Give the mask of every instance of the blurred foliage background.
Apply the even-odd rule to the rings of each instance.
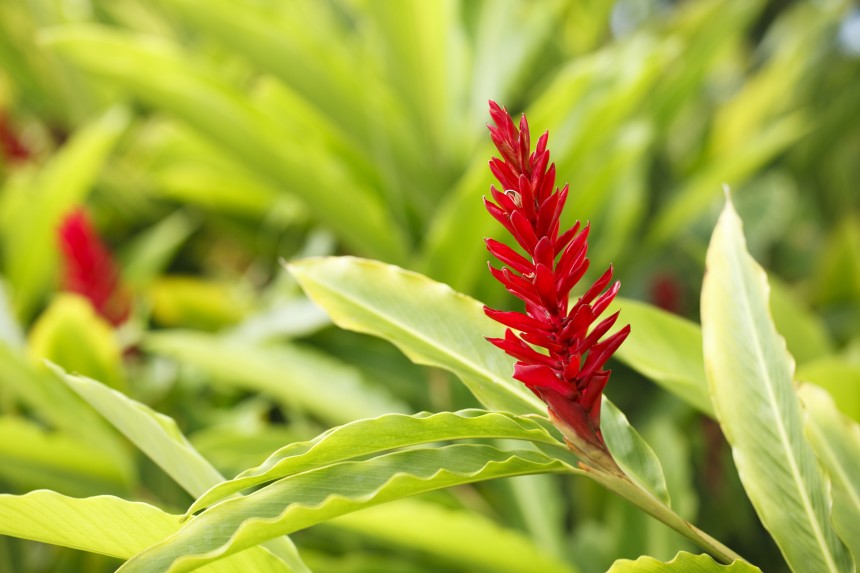
[[[260,462],[275,448],[337,424],[387,412],[455,409],[475,404],[464,389],[444,373],[414,366],[387,343],[338,330],[304,297],[278,260],[321,254],[354,254],[412,268],[496,307],[513,304],[486,272],[483,237],[499,234],[480,201],[490,185],[487,99],[525,113],[537,134],[547,130],[560,181],[572,184],[566,220],[591,220],[594,273],[613,262],[624,294],[697,321],[705,248],[723,196],[722,183],[730,184],[753,253],[772,274],[775,318],[799,366],[799,377],[828,387],[849,416],[860,417],[860,8],[848,1],[488,0],[441,1],[317,0],[22,0],[0,3],[0,492],[20,493],[44,487],[77,497],[110,493],[182,512],[192,499],[41,366],[42,357],[92,376],[175,418],[200,452],[228,477]],[[475,533],[504,530],[573,568],[601,572],[616,558],[650,554],[666,559],[688,546],[673,533],[587,482],[539,476],[465,487],[396,506],[388,519],[364,511],[293,536],[311,568],[320,572],[484,571],[478,549],[452,549],[442,524],[466,519]],[[770,572],[785,568],[745,499],[718,427],[619,363],[608,393],[659,452],[679,511]],[[68,214],[82,208],[116,258],[132,315],[115,328],[78,296],[62,292],[65,258],[58,231]],[[118,560],[0,537],[0,571],[113,571]]]

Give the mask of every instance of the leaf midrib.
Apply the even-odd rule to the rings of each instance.
[[[752,341],[757,361],[757,368],[760,372],[771,407],[775,414],[775,423],[780,440],[787,454],[786,458],[789,464],[792,477],[799,492],[804,510],[810,523],[815,537],[822,550],[829,569],[835,573],[840,573],[820,526],[804,485],[793,449],[780,413],[772,379],[767,369],[763,367],[765,363],[765,357],[759,336],[755,336]],[[747,332],[759,332],[754,321],[750,320],[752,308],[746,295],[737,297],[744,311],[742,315],[750,328]],[[745,284],[742,260],[732,255],[732,261],[735,265],[741,279]],[[737,253],[733,249],[731,253]],[[742,292],[746,292],[746,288]]]

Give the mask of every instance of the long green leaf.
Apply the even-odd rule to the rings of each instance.
[[[562,445],[539,421],[506,413],[477,410],[464,410],[457,412],[444,412],[435,414],[421,413],[412,416],[392,414],[373,419],[359,420],[330,430],[310,441],[291,444],[275,452],[260,466],[243,472],[234,479],[220,484],[196,500],[188,512],[192,513],[218,502],[239,491],[284,477],[339,462],[379,453],[394,449],[440,441],[476,438],[508,438],[557,445]]]
[[[852,571],[852,558],[833,530],[830,519],[831,503],[828,484],[803,433],[801,410],[792,384],[794,364],[772,322],[768,307],[768,288],[765,274],[747,252],[739,218],[729,201],[719,219],[708,250],[707,268],[702,295],[703,340],[706,372],[717,417],[731,446],[741,480],[757,512],[795,572]]]
[[[190,494],[196,497],[217,484],[223,482],[223,476],[196,451],[181,432],[173,419],[157,412],[94,380],[59,372],[66,384],[106,418]],[[298,573],[308,572],[291,540],[285,537],[268,542],[267,547],[292,569]],[[269,559],[262,554],[260,559]],[[262,562],[257,562],[257,566],[262,566]]]
[[[837,532],[851,551],[856,562],[860,557],[860,426],[841,415],[832,397],[825,391],[811,384],[804,384],[800,387],[799,395],[806,411],[805,426],[807,435],[819,459],[829,474],[833,487],[833,522]]]
[[[236,385],[263,392],[292,407],[299,407],[332,424],[341,424],[361,418],[378,416],[390,412],[407,412],[409,407],[366,381],[359,370],[311,348],[284,343],[268,347],[250,345],[235,338],[230,339],[191,331],[173,331],[148,335],[143,342],[147,350],[171,357],[201,369],[219,382]]]
[[[634,561],[624,559],[616,561],[606,573],[762,573],[759,568],[744,562],[737,561],[730,565],[723,565],[716,562],[708,555],[695,555],[681,551],[670,562],[661,562],[651,557],[643,556]]]
[[[401,451],[364,461],[345,462],[290,476],[246,496],[225,501],[212,507],[187,523],[177,534],[128,561],[119,571],[126,573],[142,571],[187,571],[277,536],[287,534],[362,508],[442,488],[495,478],[536,473],[566,473],[573,470],[569,465],[535,451],[506,451],[483,445],[453,445],[444,447]]]
[[[396,261],[404,257],[405,246],[397,228],[391,224],[378,197],[368,188],[337,167],[327,163],[307,148],[307,143],[284,138],[248,101],[218,78],[187,59],[178,47],[163,39],[128,35],[93,25],[72,25],[43,33],[43,41],[87,71],[107,78],[146,101],[174,114],[258,171],[302,198],[317,218],[330,226],[352,247],[360,252]]]
[[[334,322],[340,327],[381,337],[393,343],[415,362],[447,369],[458,375],[480,401],[489,408],[520,414],[545,413],[546,409],[542,402],[511,377],[512,361],[485,341],[483,336],[503,336],[502,327],[484,315],[478,302],[422,275],[374,261],[345,257],[308,259],[291,263],[287,267],[309,296],[329,313]]]
[[[123,558],[128,558],[142,551],[179,530],[179,516],[168,514],[154,506],[110,496],[103,496],[80,499],[64,496],[51,491],[39,490],[22,496],[0,495],[0,534],[7,535]],[[201,573],[231,573],[237,571],[265,571],[275,573],[294,573],[291,569],[268,552],[258,547],[202,568]]]

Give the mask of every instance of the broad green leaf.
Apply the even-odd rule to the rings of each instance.
[[[15,213],[5,213],[8,219],[2,230],[6,275],[13,290],[13,301],[19,317],[28,318],[46,289],[58,265],[57,228],[65,214],[84,200],[99,172],[101,166],[130,121],[129,113],[120,108],[112,108],[78,131],[72,137],[40,172],[30,188],[19,190],[27,194],[15,204]]]
[[[383,390],[368,383],[358,370],[312,348],[285,343],[265,347],[250,345],[236,338],[227,338],[188,331],[155,333],[146,337],[144,345],[149,351],[168,356],[201,369],[218,382],[261,391],[289,406],[301,408],[332,424],[339,424],[386,413],[408,411],[408,406],[389,396]]]
[[[87,299],[73,293],[61,293],[54,298],[50,305],[38,318],[29,333],[29,353],[37,363],[44,359],[56,363],[64,369],[102,380],[112,388],[125,389],[125,381],[122,366],[122,353],[112,326],[99,316]]]
[[[833,529],[830,518],[831,503],[828,482],[803,434],[801,410],[793,385],[794,364],[773,324],[769,311],[767,281],[764,272],[747,253],[739,218],[729,201],[716,226],[707,254],[707,267],[702,296],[703,344],[707,377],[717,417],[730,444],[741,481],[760,518],[795,571],[849,571],[853,569],[852,559]]]
[[[60,373],[67,385],[85,400],[157,464],[190,494],[196,496],[222,481],[223,477],[193,448],[171,418],[159,413],[96,381],[80,376]]]
[[[546,407],[541,401],[512,378],[512,361],[484,340],[484,336],[503,336],[503,327],[485,316],[478,302],[422,275],[374,261],[345,257],[303,259],[287,265],[290,271],[311,299],[327,311],[335,323],[340,327],[384,338],[397,346],[414,362],[444,368],[457,374],[481,402],[487,407],[516,414],[545,413]]]
[[[344,462],[290,476],[243,497],[227,500],[212,507],[187,522],[178,533],[135,557],[118,570],[124,573],[140,571],[188,571],[276,536],[287,534],[359,509],[446,487],[502,477],[540,473],[570,473],[573,467],[535,451],[506,451],[483,445],[453,445],[437,448],[427,448],[396,452],[367,460]]]
[[[393,449],[435,442],[476,438],[508,438],[560,446],[561,442],[551,434],[539,420],[504,413],[479,410],[465,410],[457,412],[420,413],[413,416],[390,414],[373,419],[360,420],[331,429],[310,441],[290,444],[276,451],[260,466],[243,472],[231,480],[219,485],[197,499],[188,511],[193,513],[248,488],[302,472],[327,466],[335,463],[380,453]]]
[[[40,490],[21,496],[0,494],[0,534],[6,535],[128,559],[179,530],[179,516],[168,514],[154,506],[110,496],[91,497],[82,499],[67,497],[51,491]],[[203,573],[231,573],[237,571],[270,571],[274,573],[290,573],[294,571],[261,547],[256,547],[200,569]]]
[[[798,391],[806,413],[805,422],[806,433],[819,459],[829,474],[833,489],[833,519],[834,527],[853,554],[856,562],[860,555],[860,426],[840,414],[833,399],[828,393],[813,385],[803,384]]]
[[[249,166],[300,197],[318,219],[337,231],[346,243],[360,252],[396,261],[404,257],[405,245],[398,230],[387,218],[384,207],[372,191],[336,166],[326,162],[323,155],[310,152],[305,142],[284,138],[266,119],[264,115],[218,77],[186,57],[178,46],[160,38],[119,33],[104,27],[81,24],[43,31],[42,41],[87,71],[105,77],[143,100],[175,115],[245,162]],[[348,201],[342,194],[349,189]]]
[[[620,321],[631,324],[631,333],[615,354],[618,359],[706,414],[714,416],[708,393],[703,363],[701,329],[697,324],[648,304],[630,299],[617,298],[607,313],[621,311]]]
[[[379,541],[422,551],[476,571],[487,571],[517,573],[543,573],[547,572],[570,573],[575,570],[571,565],[554,558],[521,533],[501,526],[477,513],[445,508],[438,505],[411,499],[403,499],[341,516],[330,521],[329,525],[355,532]]]
[[[643,556],[634,561],[625,559],[616,561],[606,573],[762,573],[759,568],[744,562],[737,561],[729,565],[719,564],[708,555],[695,555],[681,551],[675,558],[668,562],[661,562],[651,557]]]
[[[612,456],[627,476],[633,480],[639,487],[647,491],[666,505],[670,507],[670,500],[662,467],[655,453],[639,434],[631,427],[625,415],[610,401],[604,397],[601,409],[600,428]]]
[[[78,376],[60,374],[66,383],[109,421],[191,495],[197,497],[214,485],[223,482],[223,478],[216,469],[195,450],[181,432],[173,419],[157,412],[96,381]],[[270,541],[267,546],[282,562],[287,564],[298,573],[303,573],[307,571],[291,541],[287,537]],[[262,567],[268,553],[251,558],[255,567]]]
[[[131,481],[127,471],[115,462],[112,455],[76,436],[72,436],[64,432],[48,431],[27,419],[9,416],[0,416],[0,474],[4,481],[15,485],[18,491],[42,488],[52,488],[70,495],[91,495],[97,493],[120,493],[128,490]]]
[[[4,280],[0,279],[0,344],[4,345],[12,349],[18,350],[23,348],[25,344],[25,340],[22,328],[14,314],[9,296],[9,290]]]

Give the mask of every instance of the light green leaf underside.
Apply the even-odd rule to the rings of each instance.
[[[860,425],[841,415],[833,399],[825,390],[810,384],[803,384],[798,391],[806,412],[805,427],[807,435],[814,448],[819,460],[828,472],[832,482],[833,506],[833,522],[837,532],[851,551],[856,562],[860,557]]]
[[[298,473],[344,461],[403,447],[442,441],[475,438],[508,438],[563,446],[539,421],[509,414],[476,410],[465,410],[457,412],[444,412],[435,414],[421,413],[412,416],[392,414],[373,419],[359,420],[330,430],[310,441],[290,444],[275,452],[259,467],[247,470],[233,479],[218,485],[195,501],[187,512],[194,513],[247,488]]]
[[[333,519],[329,523],[334,526],[351,530],[379,541],[420,550],[466,566],[476,571],[488,571],[514,573],[571,573],[576,570],[570,565],[557,560],[520,532],[502,527],[486,517],[473,512],[446,508],[438,505],[411,499],[405,499],[369,508]]]
[[[489,408],[520,414],[546,412],[545,404],[510,377],[513,370],[512,360],[484,340],[484,336],[503,336],[503,327],[484,315],[480,303],[422,275],[374,261],[347,257],[331,257],[300,260],[287,265],[290,271],[310,297],[328,312],[334,322],[340,327],[381,337],[398,346],[409,358],[418,363],[444,368],[457,374],[481,402]]]
[[[794,364],[774,326],[768,309],[768,288],[765,273],[747,253],[740,220],[729,202],[719,219],[708,250],[707,267],[702,295],[702,314],[705,367],[715,411],[732,449],[740,478],[760,518],[779,546],[790,566],[797,572],[841,572],[853,570],[852,560],[831,526],[829,486],[809,444],[803,436],[801,410],[793,385]]]
[[[192,365],[202,370],[220,383],[235,385],[269,394],[288,406],[302,408],[331,424],[342,424],[356,419],[377,416],[390,412],[407,412],[408,406],[368,383],[357,369],[313,349],[283,342],[271,347],[251,345],[234,338],[229,339],[215,335],[189,331],[174,331],[151,334],[144,339],[144,345],[147,350],[172,357],[183,363]]]
[[[197,497],[210,488],[222,482],[224,477],[189,443],[172,418],[159,413],[96,381],[81,376],[67,375],[55,366],[58,375],[62,377],[66,384],[102,415],[191,495]],[[280,566],[299,573],[307,571],[290,539],[284,537],[268,542],[267,547],[283,561]],[[266,550],[261,548],[249,557],[249,563],[255,567],[261,567],[272,558]]]
[[[362,508],[450,486],[496,478],[537,473],[570,473],[573,468],[556,459],[535,451],[505,451],[483,445],[453,445],[439,448],[427,448],[396,452],[368,460],[344,462],[287,477],[246,496],[225,501],[210,508],[184,525],[178,533],[127,562],[119,571],[126,573],[146,571],[187,571],[279,535],[283,535]]]
[[[0,495],[0,534],[7,535],[126,559],[142,551],[178,530],[180,517],[166,513],[154,506],[110,496],[101,496],[81,499],[64,496],[52,491],[38,490],[22,496]],[[289,573],[293,571],[264,549],[257,547],[201,569],[208,573],[230,573],[236,571],[264,571],[276,573]]]
[[[57,368],[59,374],[70,388],[85,400],[157,464],[180,485],[193,496],[197,496],[223,480],[222,476],[194,449],[181,432],[172,418],[159,413],[96,381],[81,376],[65,374]]]
[[[304,259],[287,266],[308,295],[328,312],[334,322],[344,328],[381,337],[396,345],[415,362],[444,368],[457,375],[487,408],[516,413],[546,412],[546,406],[523,385],[512,379],[512,359],[485,341],[484,336],[501,337],[505,328],[485,316],[480,303],[422,275],[377,262],[347,257]],[[603,429],[604,436],[611,449],[615,443],[619,464],[636,475],[645,487],[660,499],[666,497],[666,488],[657,459],[652,450],[640,448],[645,443],[628,423],[617,423]]]
[[[708,555],[695,555],[681,551],[670,562],[661,562],[651,557],[646,556],[640,557],[634,561],[625,559],[616,561],[606,573],[750,573],[762,573],[759,568],[744,562],[737,561],[729,565],[719,564]]]

